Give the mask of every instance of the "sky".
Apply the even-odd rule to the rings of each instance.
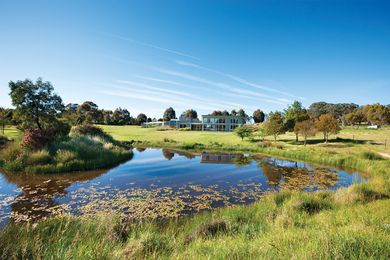
[[[50,81],[65,103],[81,103],[87,100],[93,101],[104,109],[127,108],[133,116],[142,112],[153,118],[160,118],[166,108],[172,106],[178,115],[186,109],[192,108],[204,115],[215,110],[229,110],[243,108],[250,114],[258,107],[266,112],[284,109],[289,104],[298,99],[306,107],[315,101],[338,102],[353,102],[361,105],[369,103],[390,104],[390,2],[370,0],[364,1],[269,0],[259,1],[172,1],[168,0],[160,1],[86,1],[37,1],[0,0],[0,106],[11,107],[8,82],[42,77],[44,81]]]

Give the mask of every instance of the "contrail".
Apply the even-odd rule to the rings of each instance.
[[[193,59],[198,60],[200,60],[200,58],[194,56],[189,54],[174,50],[162,47],[152,44],[140,41],[134,39],[121,36],[109,33],[102,33],[105,35],[116,38],[126,41],[130,42],[147,47],[156,49],[162,51],[170,53],[184,57]]]

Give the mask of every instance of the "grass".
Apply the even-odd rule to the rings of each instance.
[[[337,201],[335,193],[322,191],[311,194],[292,192],[269,194],[259,201],[249,206],[235,206],[201,214],[188,218],[157,221],[128,222],[111,215],[100,215],[93,218],[63,216],[42,221],[35,225],[10,225],[0,233],[0,258],[9,259],[18,258],[39,258],[48,259],[54,256],[59,259],[80,258],[103,259],[158,259],[162,258],[185,259],[249,259],[254,258],[259,259],[366,259],[390,259],[390,229],[389,225],[390,207],[390,200],[376,200],[370,203],[360,202],[350,203],[346,201]]]
[[[20,141],[22,138],[22,132],[15,127],[13,126],[7,126],[6,128],[5,126],[4,136],[11,140]],[[3,135],[2,129],[0,132],[0,135]]]
[[[0,150],[0,167],[8,171],[13,172],[42,173],[56,173],[76,171],[82,171],[107,168],[118,164],[131,158],[132,152],[126,149],[103,140],[97,137],[81,136],[73,136],[57,140],[40,150],[32,151],[22,146],[17,142],[11,143],[5,148]]]
[[[126,141],[133,141],[139,146],[171,147],[189,149],[204,149],[228,151],[246,151],[341,167],[352,168],[364,172],[369,181],[334,191],[322,191],[311,193],[288,191],[267,194],[264,198],[250,205],[229,207],[178,219],[131,221],[121,219],[114,215],[100,214],[92,218],[84,217],[65,216],[53,218],[28,225],[8,225],[0,234],[0,258],[62,258],[125,259],[129,258],[142,259],[148,258],[199,259],[252,259],[386,259],[390,259],[390,160],[378,156],[379,153],[389,154],[389,148],[384,148],[384,140],[390,140],[390,128],[375,130],[345,128],[327,144],[322,143],[319,136],[310,139],[306,147],[300,142],[296,143],[293,134],[282,135],[276,145],[268,141],[264,144],[256,139],[243,141],[232,133],[222,133],[167,130],[163,132],[153,128],[143,128],[131,126],[101,126],[117,140]],[[44,160],[46,153],[36,155],[35,160]],[[60,155],[66,159],[70,155]]]

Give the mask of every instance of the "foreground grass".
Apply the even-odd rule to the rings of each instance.
[[[61,259],[80,258],[104,259],[157,258],[196,259],[213,258],[248,259],[252,258],[273,259],[278,258],[293,259],[390,259],[390,200],[382,200],[364,192],[366,184],[361,184],[335,193],[322,191],[311,194],[290,192],[270,194],[261,200],[249,206],[238,206],[221,209],[178,220],[129,222],[121,220],[112,215],[100,215],[92,218],[63,216],[42,221],[35,225],[16,226],[10,225],[0,233],[0,257],[4,259],[36,258],[50,259],[54,256]],[[388,190],[382,196],[390,195]]]

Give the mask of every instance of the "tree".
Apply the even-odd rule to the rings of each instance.
[[[196,111],[192,109],[189,109],[185,111],[185,115],[186,117],[192,119],[190,120],[197,118],[198,116]]]
[[[232,115],[230,116],[237,116],[237,111],[234,109],[233,109],[230,114]]]
[[[237,115],[237,116],[241,117],[246,120],[248,119],[248,116],[245,111],[241,108],[241,109],[238,110]]]
[[[216,116],[222,116],[223,115],[222,111],[216,110],[215,110],[209,115]]]
[[[310,116],[311,117],[316,119],[320,117],[321,115],[330,113],[330,107],[328,103],[324,102],[314,102],[316,103],[312,103],[309,107],[308,112]]]
[[[359,126],[357,127],[358,129],[362,122],[366,121],[366,117],[363,110],[362,109],[358,109],[350,113],[345,116],[345,119],[347,123],[353,126],[355,125]]]
[[[264,142],[266,135],[267,137],[266,125],[264,122],[262,125],[261,123],[258,127],[257,132],[260,137],[262,141],[263,142]]]
[[[223,110],[225,111],[222,111],[222,116],[229,116],[230,115],[228,111],[227,110]]]
[[[174,119],[176,118],[176,114],[174,109],[171,107],[170,107],[166,109],[163,116],[163,120],[166,121],[171,121],[169,120]]]
[[[274,138],[275,143],[276,143],[277,137],[281,134],[285,133],[285,131],[282,114],[281,113],[277,111],[278,112],[272,112],[269,114],[269,118],[267,122],[265,122],[265,127],[267,135],[272,135]]]
[[[137,120],[138,125],[142,125],[140,124],[147,122],[147,116],[145,114],[141,113],[137,116],[136,122]]]
[[[284,115],[285,121],[284,119],[285,129],[287,131],[294,131],[294,130],[296,123],[306,120],[309,118],[307,111],[303,108],[301,103],[298,101],[294,101],[292,105],[288,106],[288,108],[284,110]],[[296,142],[298,142],[298,135],[296,132]]]
[[[301,121],[296,123],[294,129],[294,133],[295,131],[296,135],[300,134],[304,139],[304,146],[306,146],[307,138],[307,137],[311,136],[315,136],[316,132],[316,129],[312,120],[304,120],[306,121]]]
[[[103,124],[108,125],[113,124],[113,112],[110,110],[102,110],[103,118]]]
[[[58,95],[53,93],[54,89],[50,82],[43,82],[41,78],[38,78],[35,84],[29,79],[15,82],[11,81],[9,82],[10,92],[10,96],[12,101],[12,105],[16,107],[14,116],[22,122],[22,128],[37,127],[40,129],[47,128],[53,125],[54,121],[57,121],[56,117],[59,115],[64,108],[61,97]]]
[[[79,106],[77,110],[78,118],[78,124],[84,124],[82,123],[91,124],[95,124],[103,122],[103,112],[98,109],[98,105],[91,101],[85,101],[84,103]]]
[[[6,125],[11,123],[12,119],[12,111],[11,109],[7,109],[0,107],[0,124],[2,128],[2,132],[4,136],[5,132],[5,127]]]
[[[113,112],[112,117],[112,122],[117,125],[123,125],[130,124],[131,119],[130,112],[126,109],[118,108]]]
[[[235,127],[234,133],[238,136],[239,136],[243,141],[245,137],[250,137],[252,133],[252,129],[250,127],[246,126],[240,126],[236,128]]]
[[[78,110],[79,105],[74,103],[71,103],[67,104],[62,112],[61,117],[67,122],[71,125],[76,125],[78,121],[77,108]]]
[[[259,109],[258,109],[254,111],[253,114],[253,119],[255,123],[260,123],[264,122],[265,116],[264,112]]]
[[[325,142],[327,142],[330,134],[337,134],[340,130],[340,128],[337,121],[332,115],[328,114],[323,114],[325,115],[321,115],[315,124],[317,130],[323,133]]]
[[[354,111],[359,107],[357,104],[351,103],[339,103],[335,104],[329,104],[329,109],[331,110],[328,112],[340,122],[342,122],[343,126],[346,122],[346,115]]]
[[[364,114],[366,115],[367,121],[371,124],[376,124],[378,125],[390,123],[390,109],[387,107],[383,105],[379,104],[374,104],[370,105],[365,105],[363,108]]]

